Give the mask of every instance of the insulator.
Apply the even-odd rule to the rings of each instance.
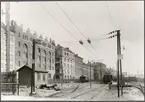
[[[89,43],[91,44],[91,43],[90,39],[87,40],[88,42]]]
[[[80,39],[79,43],[82,45],[83,45],[83,43]]]

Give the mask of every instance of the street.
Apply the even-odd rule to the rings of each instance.
[[[15,95],[1,95],[2,100],[76,100],[91,101],[89,100],[98,101],[112,101],[116,100],[120,101],[128,101],[141,100],[139,101],[144,100],[144,96],[137,88],[131,87],[124,88],[123,93],[124,93],[123,96],[117,97],[117,88],[115,87],[111,89],[108,88],[108,84],[99,84],[93,83],[91,88],[90,89],[89,83],[81,83],[79,84],[77,84],[74,88],[70,88],[72,87],[72,85],[69,89],[61,91],[62,92],[55,92],[51,90],[46,92],[47,91],[43,90],[44,93],[43,93],[39,91],[37,91],[37,95],[35,96],[23,95],[22,96],[21,91],[19,96]],[[38,96],[38,92],[42,95],[40,96]],[[76,86],[78,85],[78,87]]]

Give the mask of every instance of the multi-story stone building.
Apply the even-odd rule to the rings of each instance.
[[[52,40],[48,41],[47,37],[44,39],[42,35],[40,35],[39,38],[35,31],[33,34],[30,32],[30,28],[29,30],[28,28],[26,32],[24,32],[22,24],[21,26],[17,25],[13,20],[11,23],[11,29],[12,31],[15,35],[15,63],[16,69],[18,69],[25,65],[30,66],[28,67],[32,68],[32,47],[33,47],[32,43],[33,39],[35,39],[39,40],[39,43],[36,43],[35,50],[35,76],[36,84],[43,83],[48,83],[48,80],[54,78],[55,70],[55,42]]]
[[[68,79],[70,80],[75,78],[75,58],[74,54],[75,55],[69,48],[65,48],[59,45],[57,45],[56,48],[56,67],[55,65],[56,69],[56,76],[55,76],[57,80],[58,80],[62,78],[64,80],[68,80]]]
[[[89,65],[91,64],[89,63],[83,63],[83,75],[87,78],[85,79],[90,80],[90,76],[92,81],[93,79],[94,81],[94,67]]]
[[[106,73],[106,65],[104,63],[98,62],[93,62],[95,63],[92,63],[93,68],[94,66],[94,80],[98,80],[96,81],[100,80],[99,81],[103,80],[104,73],[105,75]]]
[[[1,23],[1,72],[6,72],[6,25],[3,23]],[[10,31],[10,67],[9,71],[15,70],[15,37],[14,33]]]
[[[79,79],[82,74],[83,76],[83,66],[84,68],[83,63],[83,58],[79,56],[78,55],[77,53],[75,56],[75,79]]]

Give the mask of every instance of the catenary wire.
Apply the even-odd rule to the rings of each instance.
[[[51,13],[41,4],[40,5],[53,19],[54,17],[54,20],[62,26],[74,39],[76,39],[76,41],[78,41],[72,34],[69,30],[62,25]],[[91,51],[89,50],[83,46],[86,50],[88,50],[89,53]],[[93,51],[92,54],[94,55]]]

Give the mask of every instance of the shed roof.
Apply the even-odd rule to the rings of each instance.
[[[42,68],[37,68],[36,66],[35,71],[36,72],[42,72],[47,73],[48,71],[46,69]],[[27,65],[25,65],[16,70],[18,71],[22,70],[24,68],[29,68],[31,70],[33,69]]]

